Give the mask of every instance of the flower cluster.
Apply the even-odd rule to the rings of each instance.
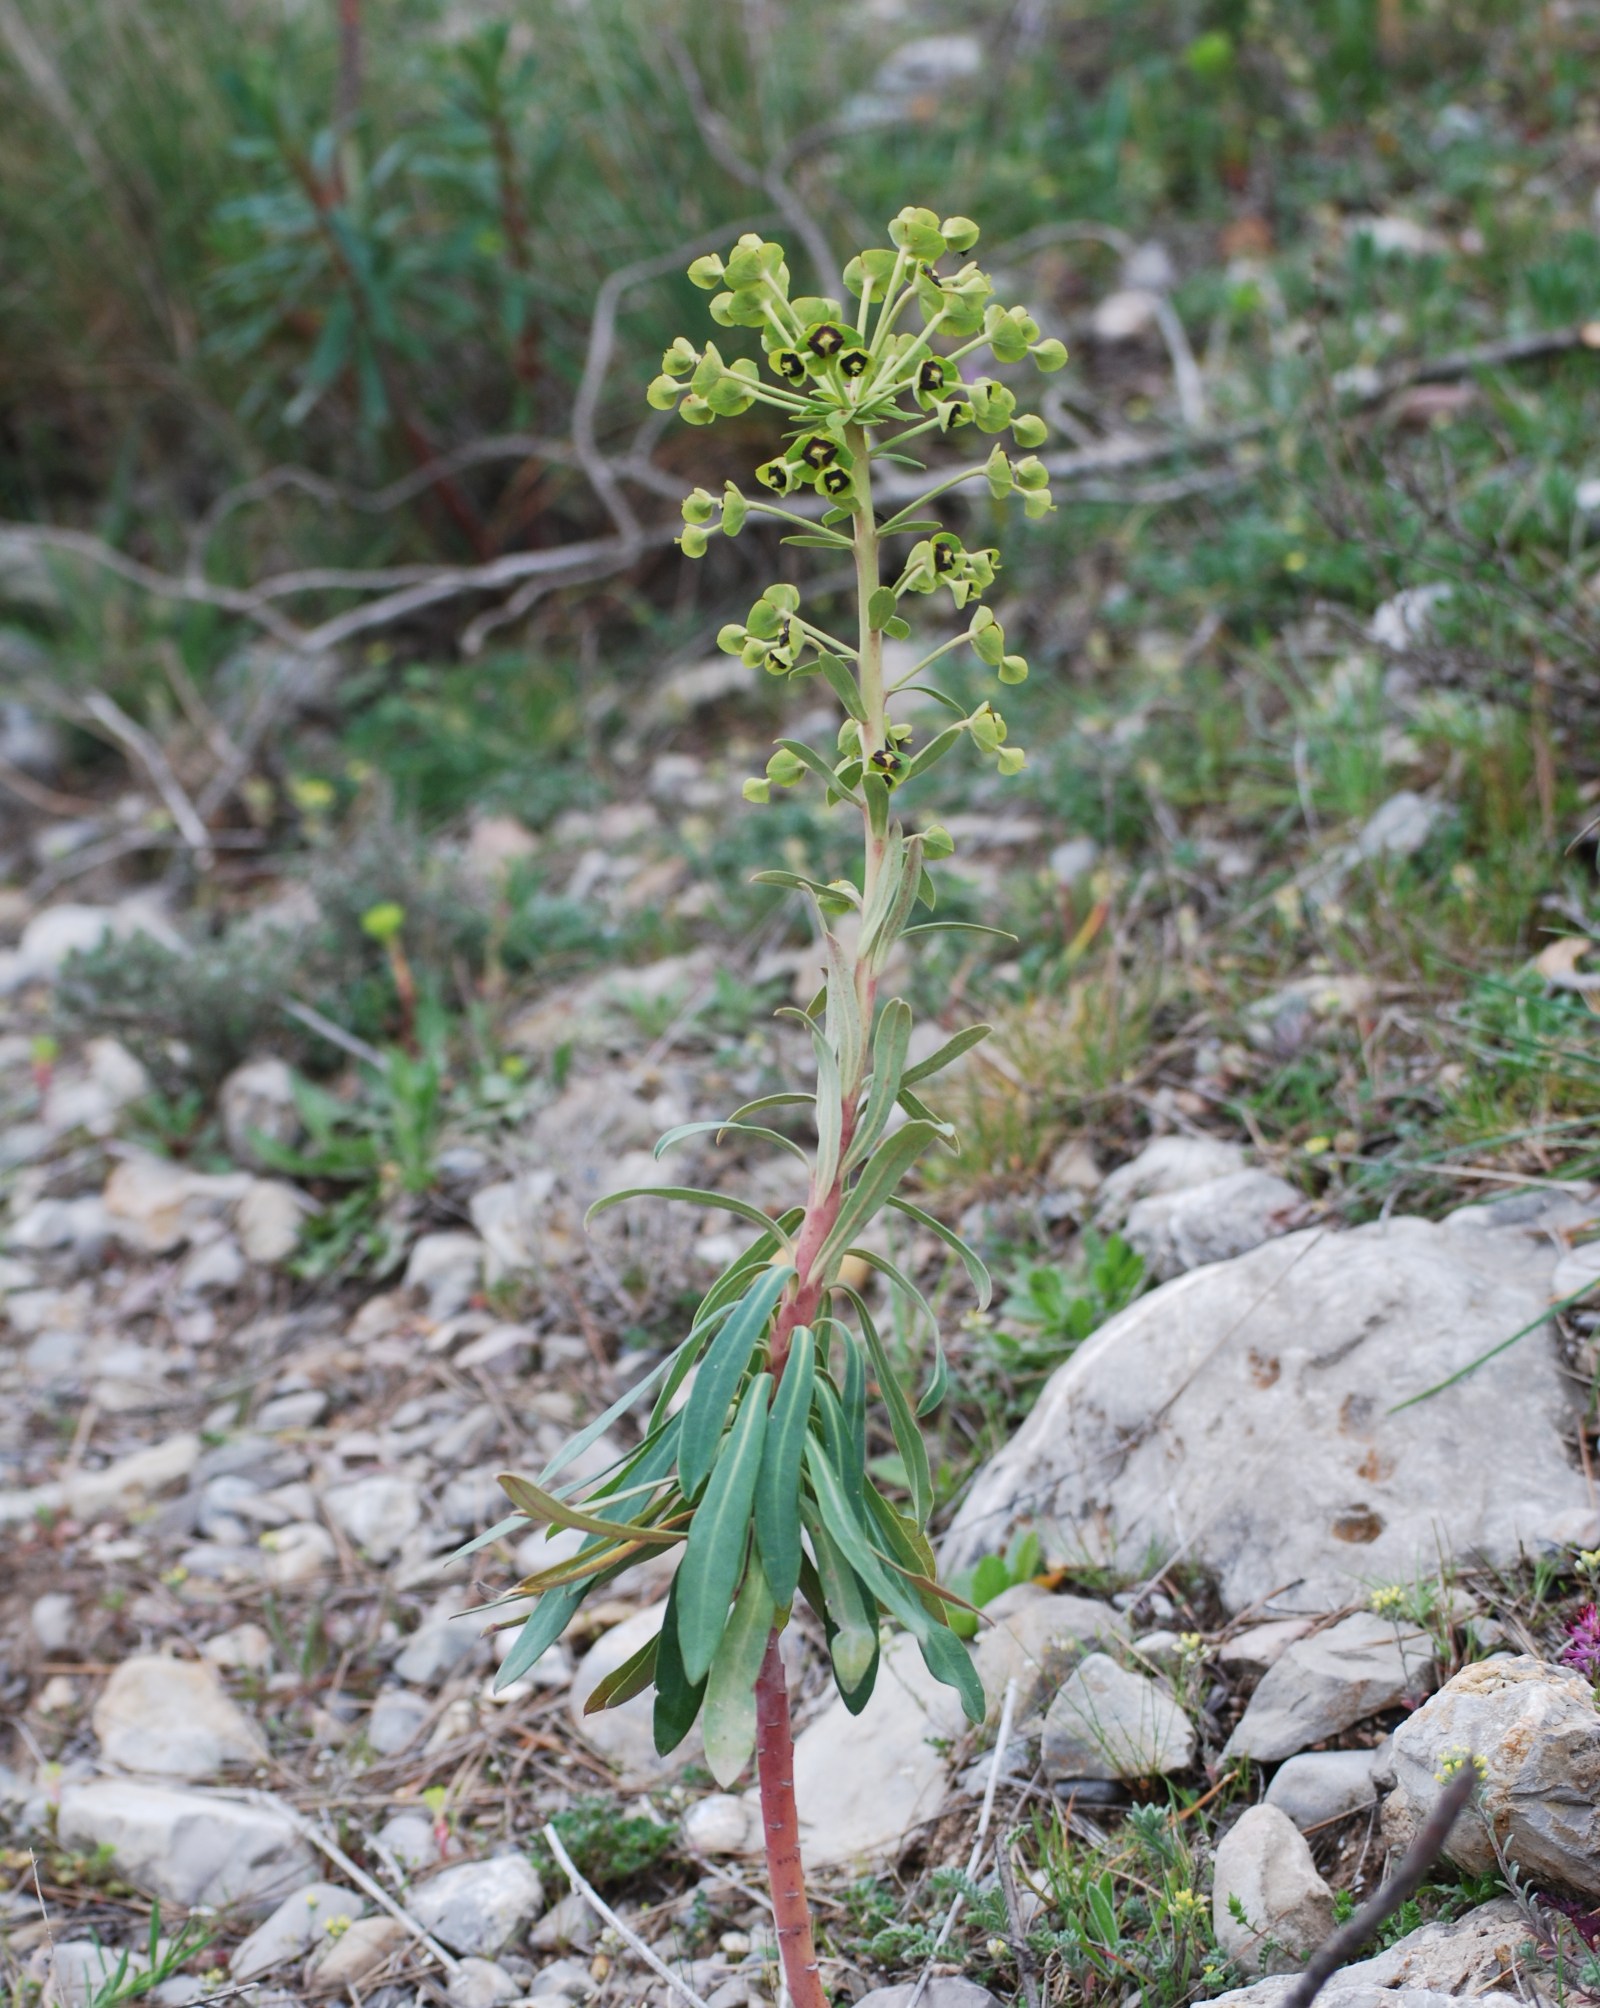
[[[1600,1679],[1600,1613],[1592,1602],[1583,1609],[1568,1628],[1569,1637],[1560,1654],[1562,1662],[1572,1666],[1592,1680]]]
[[[1404,1586],[1394,1584],[1375,1588],[1370,1597],[1370,1609],[1378,1615],[1396,1616],[1404,1614],[1408,1600],[1408,1593]]]
[[[1439,1765],[1435,1773],[1436,1782],[1446,1785],[1453,1781],[1467,1766],[1471,1766],[1480,1785],[1488,1777],[1488,1765],[1486,1759],[1463,1746],[1457,1746],[1441,1753]]]

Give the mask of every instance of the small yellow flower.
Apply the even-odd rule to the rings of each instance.
[[[1404,1610],[1408,1595],[1402,1585],[1387,1585],[1372,1591],[1370,1605],[1373,1612],[1380,1615],[1395,1615]]]
[[[1488,1777],[1488,1767],[1486,1759],[1462,1746],[1458,1746],[1441,1754],[1440,1766],[1435,1774],[1436,1781],[1442,1784],[1449,1784],[1468,1763],[1472,1764],[1480,1783]]]
[[[1181,1926],[1187,1926],[1196,1920],[1206,1908],[1205,1899],[1191,1887],[1177,1890],[1170,1898],[1168,1906],[1170,1916]]]
[[[1180,1634],[1178,1642],[1180,1652],[1184,1658],[1197,1659],[1204,1655],[1205,1643],[1203,1637],[1197,1632],[1190,1631]]]

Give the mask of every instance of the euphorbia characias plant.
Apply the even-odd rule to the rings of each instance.
[[[806,619],[795,587],[774,583],[719,644],[775,676],[824,678],[846,715],[832,754],[785,738],[744,793],[754,803],[814,776],[827,797],[861,812],[863,875],[821,884],[789,871],[757,875],[808,900],[825,958],[825,986],[800,1016],[814,1046],[816,1091],[779,1093],[662,1136],[657,1155],[698,1132],[731,1135],[801,1155],[810,1173],[807,1201],[776,1220],[729,1193],[671,1187],[615,1193],[601,1207],[647,1196],[733,1211],[759,1232],[706,1294],[678,1348],[563,1447],[536,1479],[502,1476],[516,1511],[472,1547],[532,1524],[581,1536],[512,1593],[539,1598],[498,1674],[501,1687],[519,1678],[567,1628],[585,1597],[664,1545],[683,1548],[657,1636],[594,1688],[588,1710],[619,1705],[653,1685],[655,1740],[665,1754],[700,1720],[709,1768],[727,1786],[757,1757],[769,1876],[786,1984],[796,2008],[824,2006],[801,1870],[787,1692],[778,1639],[800,1594],[824,1627],[838,1692],[858,1712],[873,1692],[885,1619],[912,1634],[933,1676],[956,1689],[974,1722],[984,1716],[982,1687],[950,1617],[972,1608],[939,1582],[926,1528],[934,1499],[918,1418],[941,1401],[946,1379],[936,1319],[909,1276],[861,1240],[875,1217],[891,1207],[955,1250],[985,1305],[990,1281],[974,1251],[896,1188],[928,1149],[958,1147],[954,1131],[920,1100],[918,1088],[986,1034],[973,1025],[913,1065],[909,1006],[878,992],[896,942],[960,923],[912,920],[936,898],[926,865],[954,848],[938,826],[907,834],[894,797],[966,739],[1005,775],[1024,764],[991,702],[970,711],[921,678],[935,658],[964,643],[1007,684],[1028,673],[982,599],[999,561],[920,513],[937,496],[977,478],[998,498],[1019,489],[1030,517],[1050,509],[1041,420],[1019,413],[1010,388],[967,367],[978,355],[1058,369],[1066,351],[1020,309],[1002,307],[976,263],[940,270],[976,243],[976,224],[908,207],[888,226],[891,244],[853,257],[843,276],[858,305],[791,295],[783,248],[753,235],[689,268],[719,326],[757,331],[765,366],[678,338],[648,396],[699,425],[764,404],[783,421],[786,449],[755,472],[768,492],[819,497],[809,516],[728,485],[719,498],[697,488],[684,502],[683,552],[698,558],[714,533],[736,536],[752,512],[791,524],[790,543],[853,554],[860,607],[853,645]],[[863,1296],[841,1276],[852,1254],[888,1278],[928,1322],[935,1361],[919,1406],[896,1374]],[[1000,444],[880,519],[872,491],[875,466],[921,469],[908,446],[970,427],[1010,435],[1027,456],[1014,462]],[[888,684],[883,638],[908,636],[901,598],[945,589],[969,626]],[[906,1504],[887,1499],[865,1468],[869,1386],[883,1405],[906,1474]],[[598,1478],[563,1483],[563,1474],[626,1412],[652,1397],[641,1441]],[[920,747],[893,705],[909,689],[944,705],[951,722]],[[810,1152],[759,1120],[775,1107],[807,1105],[817,1141]],[[883,572],[885,542],[913,539],[896,574]]]

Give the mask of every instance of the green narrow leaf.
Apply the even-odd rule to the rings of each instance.
[[[848,715],[859,722],[865,722],[868,715],[854,675],[838,657],[826,652],[819,654],[817,665]]]
[[[917,899],[931,910],[936,907],[937,893],[935,883],[925,865],[919,876]]]
[[[808,1021],[816,1059],[817,1083],[815,1102],[815,1123],[817,1135],[817,1150],[812,1190],[824,1194],[831,1189],[838,1171],[843,1121],[842,1088],[836,1051],[821,1029]]]
[[[938,1320],[927,1300],[918,1287],[893,1260],[867,1248],[856,1246],[848,1251],[891,1281],[923,1316],[936,1335],[938,1330]]]
[[[692,1136],[714,1132],[720,1137],[725,1134],[735,1134],[754,1138],[775,1144],[799,1158],[809,1169],[810,1161],[803,1149],[791,1139],[765,1127],[744,1124],[731,1118],[725,1120],[711,1119],[682,1124],[666,1132],[659,1138],[654,1150],[657,1161],[670,1148]]]
[[[964,932],[987,936],[1015,944],[1019,938],[1005,930],[967,921],[947,919],[920,923],[904,930],[901,939],[907,939],[942,932]]]
[[[906,845],[901,873],[892,902],[877,928],[870,933],[863,927],[859,955],[874,976],[881,973],[914,908],[922,872],[922,840],[917,836]]]
[[[857,1180],[846,1195],[834,1225],[817,1256],[812,1273],[831,1277],[841,1256],[880,1208],[911,1166],[948,1126],[911,1120],[883,1141],[864,1165]]]
[[[656,1698],[653,1714],[653,1738],[658,1755],[667,1755],[681,1743],[693,1725],[700,1708],[706,1681],[691,1682],[685,1671],[680,1648],[678,1617],[679,1578],[675,1576],[669,1591],[660,1632],[655,1667]]]
[[[866,1157],[877,1143],[896,1104],[904,1072],[912,1026],[912,1012],[901,999],[891,1000],[883,1009],[874,1035],[872,1084],[842,1167],[847,1171]]]
[[[853,1095],[858,1088],[864,1064],[865,1037],[853,968],[848,967],[839,943],[829,930],[818,910],[815,916],[827,969],[825,997],[824,1033],[838,1057],[841,1092]]]
[[[805,1459],[826,1533],[836,1542],[844,1557],[872,1595],[918,1637],[935,1623],[923,1608],[915,1592],[896,1575],[876,1552],[868,1531],[854,1510],[835,1468],[818,1440],[811,1436],[805,1445]]]
[[[640,1198],[673,1200],[729,1211],[750,1221],[769,1233],[777,1231],[775,1222],[758,1208],[731,1195],[690,1188],[654,1187],[650,1188],[631,1188],[605,1197],[593,1203],[585,1213],[585,1225],[600,1213],[626,1201]],[[787,1247],[787,1237],[780,1234],[780,1241]]]
[[[648,1546],[673,1546],[687,1537],[680,1530],[666,1530],[640,1521],[620,1522],[589,1514],[573,1508],[536,1484],[514,1473],[498,1473],[497,1481],[512,1500],[532,1519],[614,1539],[636,1541]]]
[[[917,1416],[922,1417],[933,1412],[944,1400],[948,1386],[948,1370],[942,1340],[936,1339],[934,1361],[927,1386],[917,1406]]]
[[[869,597],[866,608],[869,626],[875,631],[883,629],[889,620],[895,616],[898,600],[892,587],[878,586]]]
[[[592,1422],[569,1439],[540,1472],[537,1483],[545,1486],[605,1433],[612,1424],[635,1406],[642,1397],[674,1364],[691,1341],[686,1339],[682,1344],[639,1380]]]
[[[859,1715],[873,1692],[880,1663],[878,1632],[875,1620],[864,1628],[870,1635],[870,1652],[865,1671],[854,1687],[847,1687],[840,1678],[838,1665],[833,1656],[833,1643],[841,1628],[835,1620],[816,1565],[802,1549],[800,1588],[808,1604],[823,1625],[837,1690],[850,1714]],[[872,1607],[863,1586],[852,1576],[854,1605],[864,1612]],[[820,1538],[814,1516],[806,1523],[814,1541]]]
[[[802,547],[853,550],[851,540],[835,534],[830,534],[819,529],[816,533],[786,535],[779,541],[784,544]]]
[[[864,1506],[866,1447],[866,1362],[864,1348],[852,1333],[844,1347],[843,1376],[840,1404],[851,1455],[849,1474],[853,1490],[852,1502],[859,1510]],[[854,1483],[859,1472],[859,1488]]]
[[[754,1500],[754,1527],[766,1578],[777,1608],[786,1609],[793,1600],[801,1563],[800,1516],[800,1479],[803,1444],[811,1410],[815,1372],[815,1343],[811,1329],[799,1326],[791,1336],[791,1350],[771,1407]]]
[[[586,1701],[583,1710],[585,1716],[624,1704],[653,1684],[660,1634],[656,1635],[626,1661],[599,1682]]]
[[[799,1106],[813,1103],[815,1097],[810,1093],[793,1092],[781,1092],[759,1098],[743,1105],[732,1113],[730,1120],[741,1120],[746,1116],[781,1106]]]
[[[941,731],[915,754],[900,775],[901,787],[919,777],[949,753],[960,740],[963,734],[964,726],[950,726]]]
[[[859,808],[864,806],[860,798],[840,777],[821,755],[801,742],[779,738],[776,745],[792,753],[821,778],[834,793],[850,801]]]
[[[496,1693],[502,1691],[527,1672],[564,1630],[598,1578],[589,1578],[568,1588],[554,1590],[543,1595],[525,1622],[509,1654],[498,1670],[494,1685]]]
[[[512,1533],[517,1532],[531,1524],[525,1515],[519,1512],[504,1518],[476,1537],[441,1559],[439,1566],[443,1566],[477,1552]]]
[[[873,836],[881,839],[887,832],[890,794],[887,784],[881,775],[869,769],[862,773],[861,786]]]
[[[811,1538],[821,1599],[819,1611],[827,1625],[830,1656],[840,1694],[847,1696],[858,1691],[878,1658],[877,1603],[869,1588],[853,1570],[838,1542],[833,1539],[820,1514],[812,1513],[805,1522]]]
[[[993,1027],[985,1023],[964,1028],[928,1057],[908,1068],[903,1076],[905,1085],[912,1086],[938,1073],[991,1034]]]
[[[921,1431],[917,1428],[909,1397],[891,1365],[876,1326],[858,1293],[848,1292],[861,1322],[864,1338],[889,1419],[896,1447],[906,1468],[914,1515],[919,1526],[925,1526],[932,1509],[933,1494],[926,1446]]]
[[[711,1472],[729,1407],[772,1310],[793,1272],[788,1268],[764,1271],[753,1283],[705,1353],[688,1400],[683,1410],[678,1456],[679,1481],[686,1497],[693,1500]]]
[[[847,1497],[855,1508],[864,1511],[865,1474],[845,1407],[834,1387],[825,1379],[818,1377],[814,1392],[814,1411],[821,1426],[822,1438],[833,1469],[838,1475]],[[845,1342],[846,1375],[856,1346],[855,1337],[840,1326]]]
[[[704,1701],[703,1734],[708,1766],[717,1782],[726,1790],[737,1780],[753,1756],[757,1731],[755,1688],[776,1615],[773,1597],[757,1551],[752,1550],[741,1589],[709,1670]]]
[[[992,1282],[986,1265],[962,1237],[931,1214],[910,1202],[897,1196],[889,1198],[887,1204],[922,1226],[958,1255],[962,1261],[976,1293],[980,1311],[988,1308],[992,1293]]]
[[[694,1517],[682,1563],[674,1579],[678,1591],[679,1645],[686,1677],[697,1682],[705,1677],[727,1621],[729,1605],[745,1564],[755,1487],[764,1446],[772,1382],[764,1373],[750,1382]]]
[[[918,1637],[919,1648],[927,1668],[935,1679],[957,1691],[968,1719],[980,1725],[986,1717],[986,1701],[981,1680],[966,1647],[945,1623],[931,1624],[926,1633]]]

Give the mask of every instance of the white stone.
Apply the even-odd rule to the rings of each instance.
[[[63,1847],[88,1855],[107,1845],[115,1871],[140,1890],[181,1907],[266,1904],[308,1881],[315,1861],[287,1811],[258,1801],[242,1803],[211,1794],[126,1779],[101,1779],[62,1788],[57,1832]]]
[[[881,65],[874,82],[877,89],[891,95],[915,97],[926,94],[936,94],[981,72],[985,60],[981,39],[967,32],[922,36],[900,45]]]
[[[1172,1694],[1150,1677],[1124,1668],[1104,1653],[1092,1653],[1068,1674],[1045,1719],[1042,1753],[1046,1775],[1053,1779],[1136,1779],[1184,1769],[1194,1760],[1195,1736],[1192,1725]]]
[[[80,1127],[97,1136],[109,1135],[122,1108],[149,1093],[149,1078],[140,1062],[115,1039],[102,1037],[88,1041],[83,1051],[88,1070],[81,1074],[71,1071],[56,1074],[45,1097],[41,1116],[48,1129],[59,1134]]]
[[[1178,1193],[1245,1170],[1245,1153],[1240,1145],[1218,1139],[1173,1136],[1158,1137],[1133,1159],[1106,1176],[1099,1188],[1096,1222],[1103,1228],[1121,1228],[1135,1203],[1157,1195]]]
[[[1112,345],[1126,343],[1140,338],[1156,326],[1160,302],[1157,294],[1144,287],[1123,287],[1104,297],[1097,303],[1092,316],[1093,337],[1099,342]]]
[[[1445,582],[1434,582],[1405,589],[1377,607],[1368,628],[1369,639],[1396,653],[1404,653],[1418,642],[1427,639],[1433,630],[1433,610],[1450,599],[1455,588]]]
[[[485,1246],[485,1281],[491,1286],[509,1276],[539,1268],[539,1222],[557,1185],[554,1173],[547,1170],[523,1171],[516,1178],[485,1186],[473,1195],[468,1208],[472,1223]]]
[[[8,1247],[43,1252],[71,1247],[84,1255],[99,1247],[114,1230],[114,1224],[99,1195],[86,1195],[72,1200],[42,1199],[26,1210],[10,1227],[5,1237]]]
[[[462,1610],[463,1595],[454,1591],[441,1598],[416,1630],[393,1665],[398,1678],[416,1685],[435,1685],[479,1647],[486,1619],[481,1612]]]
[[[1446,255],[1451,248],[1449,240],[1440,233],[1410,217],[1400,214],[1358,215],[1345,220],[1344,228],[1347,239],[1366,238],[1379,253],[1413,257]]]
[[[692,1803],[684,1814],[680,1828],[684,1845],[693,1853],[708,1856],[736,1856],[761,1852],[763,1842],[759,1806],[741,1797],[726,1793],[714,1793]]]
[[[1286,1758],[1381,1711],[1426,1691],[1434,1683],[1433,1644],[1427,1634],[1372,1613],[1358,1613],[1289,1646],[1265,1675],[1225,1747],[1224,1758],[1247,1756],[1266,1763]]]
[[[1488,2008],[1517,2008],[1515,1969],[1528,1930],[1512,1898],[1499,1896],[1455,1921],[1425,1924],[1383,1952],[1342,1969],[1318,1993],[1318,2008],[1457,2008],[1464,1998]],[[1211,2008],[1277,2008],[1295,1984],[1295,1976],[1285,1973],[1218,1996]],[[1550,1998],[1536,1989],[1530,1997],[1538,2002]]]
[[[265,1762],[268,1748],[258,1729],[227,1695],[212,1664],[147,1655],[126,1659],[112,1674],[94,1708],[93,1722],[104,1762],[116,1768],[167,1777],[196,1779],[214,1776],[228,1766],[252,1766]]]
[[[402,1812],[392,1816],[376,1836],[377,1844],[388,1852],[404,1873],[411,1875],[435,1866],[442,1857],[432,1820],[422,1812]]]
[[[576,1893],[570,1893],[554,1904],[526,1936],[530,1950],[554,1950],[571,1946],[586,1948],[598,1934],[599,1922],[584,1899]]]
[[[409,1893],[406,1906],[411,1915],[448,1949],[460,1955],[494,1957],[545,1907],[541,1880],[526,1858],[516,1853],[447,1868]]]
[[[195,1248],[180,1266],[175,1280],[178,1294],[184,1298],[231,1292],[243,1281],[246,1273],[245,1258],[232,1236],[223,1234]]]
[[[1468,1665],[1396,1731],[1392,1753],[1398,1791],[1418,1818],[1425,1817],[1441,1789],[1439,1774],[1469,1751],[1481,1759],[1485,1777],[1475,1805],[1460,1815],[1445,1846],[1448,1857],[1473,1874],[1489,1873],[1497,1866],[1485,1824],[1486,1813],[1511,1859],[1537,1886],[1558,1886],[1592,1903],[1600,1897],[1600,1717],[1590,1683],[1575,1671],[1523,1656],[1502,1655]]]
[[[1297,1972],[1306,1957],[1334,1929],[1333,1893],[1317,1871],[1306,1839],[1282,1811],[1264,1804],[1249,1808],[1223,1838],[1216,1853],[1213,1884],[1213,1928],[1218,1946],[1248,1972]],[[1233,1917],[1230,1898],[1238,1897],[1246,1922]]]
[[[1035,1526],[1051,1559],[1114,1563],[1137,1576],[1152,1547],[1214,1572],[1229,1610],[1250,1608],[1294,1583],[1293,1607],[1335,1609],[1364,1599],[1371,1582],[1410,1582],[1445,1556],[1479,1551],[1500,1565],[1550,1539],[1592,1545],[1597,1529],[1584,1480],[1565,1452],[1572,1407],[1550,1332],[1537,1330],[1428,1402],[1393,1412],[1541,1317],[1555,1255],[1537,1219],[1469,1232],[1404,1217],[1343,1232],[1304,1229],[1225,1264],[1197,1269],[1144,1296],[1096,1331],[1054,1375],[1013,1440],[979,1475],[942,1547],[945,1572],[1002,1549],[1020,1526]]]
[[[1553,1302],[1559,1302],[1593,1290],[1600,1282],[1600,1240],[1582,1245],[1563,1255],[1554,1268],[1550,1283],[1550,1294]]]
[[[41,2000],[42,2008],[83,2008],[117,1978],[126,1958],[126,1978],[148,1973],[150,1962],[148,1949],[135,1945],[124,1950],[90,1940],[69,1940],[51,1945],[48,1940],[40,1952],[47,1977]]]
[[[413,1246],[404,1276],[404,1287],[421,1291],[427,1296],[429,1317],[438,1322],[462,1311],[479,1286],[483,1273],[484,1245],[477,1235],[456,1231],[423,1234]]]
[[[74,1641],[77,1622],[73,1597],[67,1592],[47,1592],[35,1599],[30,1608],[31,1625],[38,1644],[47,1656],[56,1657]]]
[[[978,1983],[959,1975],[947,1974],[931,1978],[921,1992],[920,2001],[932,2008],[1000,2008],[998,1997]],[[908,1982],[870,1990],[855,2004],[855,2008],[908,2008],[917,1984]]]
[[[1410,791],[1400,791],[1386,800],[1366,823],[1356,840],[1356,847],[1362,857],[1369,859],[1383,856],[1407,858],[1419,851],[1440,821],[1448,814],[1447,805]]]
[[[218,1667],[259,1672],[267,1670],[272,1663],[273,1651],[270,1636],[261,1625],[251,1622],[246,1622],[214,1635],[202,1643],[200,1650],[203,1658]]]
[[[317,1522],[291,1522],[270,1530],[259,1537],[265,1581],[272,1587],[283,1588],[293,1587],[312,1580],[333,1563],[337,1554],[336,1544],[327,1530]]]
[[[1369,1750],[1308,1751],[1294,1756],[1278,1768],[1263,1801],[1287,1815],[1302,1832],[1373,1804],[1378,1794],[1373,1771],[1378,1752]]]
[[[461,1961],[456,1972],[450,1977],[446,1992],[452,2008],[497,2008],[498,2004],[516,2000],[524,1993],[517,1980],[496,1962],[469,1956]]]
[[[1072,1668],[1094,1650],[1126,1640],[1126,1622],[1110,1607],[1082,1597],[1041,1592],[1012,1604],[1015,1589],[987,1604],[983,1614],[993,1622],[981,1625],[974,1646],[974,1661],[984,1687],[990,1721],[998,1722],[1007,1685],[1014,1678],[1018,1683],[1014,1720],[1021,1724],[1048,1702]]]
[[[15,989],[28,982],[53,980],[70,954],[94,951],[110,936],[121,938],[143,931],[167,946],[181,945],[181,938],[153,912],[119,915],[119,909],[65,902],[44,909],[29,921],[20,938],[11,986]]]
[[[1122,1233],[1130,1246],[1145,1258],[1150,1274],[1163,1281],[1208,1263],[1227,1261],[1303,1223],[1309,1210],[1304,1195],[1281,1178],[1260,1169],[1248,1169],[1177,1192],[1150,1196],[1132,1206]]]
[[[245,1061],[225,1078],[218,1093],[218,1100],[225,1141],[233,1161],[252,1170],[266,1169],[255,1140],[257,1135],[281,1147],[293,1147],[304,1129],[294,1100],[292,1071],[282,1057],[265,1055]]]
[[[1290,1618],[1248,1627],[1223,1643],[1218,1652],[1219,1663],[1228,1671],[1258,1675],[1265,1673],[1292,1643],[1306,1635],[1315,1620],[1307,1618]]]
[[[297,1187],[284,1180],[262,1178],[254,1179],[235,1209],[234,1226],[245,1259],[257,1265],[274,1266],[286,1261],[299,1244],[305,1216],[317,1210],[316,1203]]]
[[[692,1762],[702,1761],[703,1745],[698,1721],[681,1743],[664,1758],[656,1751],[653,1731],[654,1689],[649,1689],[624,1704],[585,1717],[584,1704],[601,1679],[621,1666],[659,1632],[665,1609],[664,1600],[647,1607],[601,1634],[575,1668],[569,1696],[569,1716],[575,1730],[587,1745],[620,1772],[620,1790],[640,1790]]]
[[[198,1461],[202,1445],[197,1433],[185,1432],[120,1458],[98,1471],[77,1473],[65,1485],[65,1504],[74,1517],[87,1521],[135,1505],[139,1500],[187,1477]]]
[[[322,1881],[295,1891],[282,1902],[263,1923],[240,1944],[229,1959],[229,1976],[236,1985],[258,1978],[280,1966],[304,1956],[326,1933],[330,1925],[341,1919],[349,1923],[365,1915],[367,1907],[363,1898],[351,1891]]]
[[[377,1473],[331,1489],[325,1494],[325,1507],[330,1517],[372,1561],[381,1563],[390,1559],[422,1519],[422,1505],[418,1487],[413,1481],[396,1475]]]
[[[315,1990],[337,1994],[362,1981],[386,1963],[395,1952],[413,1937],[400,1920],[384,1912],[356,1919],[343,1931],[325,1936],[323,1950],[310,1970],[310,1986]]]
[[[1100,847],[1096,840],[1087,836],[1079,836],[1068,840],[1054,847],[1049,853],[1048,864],[1053,877],[1059,885],[1070,886],[1074,884],[1091,870],[1099,857]]]
[[[368,1718],[367,1739],[372,1748],[381,1755],[393,1755],[406,1748],[415,1740],[431,1711],[426,1697],[404,1688],[385,1689],[376,1697]]]
[[[958,1696],[928,1673],[913,1638],[900,1633],[884,1646],[874,1691],[859,1715],[852,1715],[838,1697],[802,1733],[795,1743],[795,1780],[803,1858],[812,1868],[879,1861],[897,1851],[913,1828],[937,1816],[947,1792],[947,1767],[936,1742],[959,1734],[964,1721]]]
[[[133,1247],[143,1252],[164,1253],[183,1245],[200,1225],[220,1219],[227,1209],[242,1198],[252,1181],[247,1173],[212,1176],[193,1172],[165,1160],[143,1156],[126,1158],[113,1169],[102,1196],[116,1232]]]

